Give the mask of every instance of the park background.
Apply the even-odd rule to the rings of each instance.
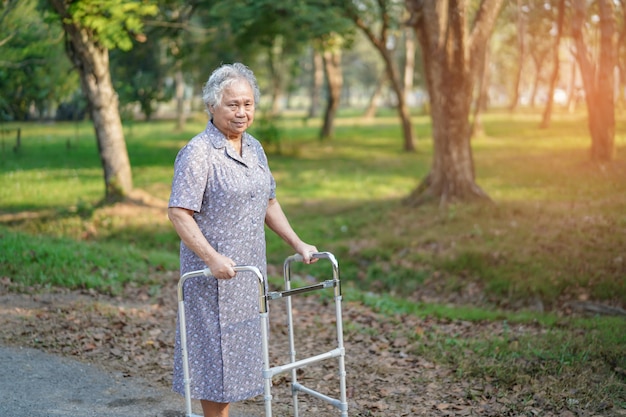
[[[263,142],[279,187],[278,196],[292,223],[304,239],[338,256],[344,287],[351,413],[358,415],[624,415],[626,411],[626,223],[625,8],[622,1],[470,1],[465,7],[454,2],[210,1],[5,1],[0,5],[0,269],[2,296],[2,344],[33,347],[153,378],[155,384],[169,385],[179,242],[164,213],[176,151],[207,124],[198,92],[211,71],[222,62],[243,61],[256,72],[263,94],[251,132]],[[333,320],[323,310],[328,300],[307,298],[300,310],[306,350],[333,339],[323,324]],[[268,234],[269,282],[279,287],[282,261],[290,252],[275,236]],[[322,278],[325,266],[297,269],[303,283]],[[332,381],[332,368],[306,370],[311,380]],[[316,415],[333,414],[312,400],[307,406]]]

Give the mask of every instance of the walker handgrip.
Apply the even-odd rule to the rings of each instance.
[[[295,262],[303,262],[304,258],[298,253],[289,257],[289,260]]]
[[[242,265],[236,265],[238,266],[233,266],[233,270],[236,272],[249,271],[256,273],[257,272],[257,268],[252,266]],[[209,267],[206,268],[201,271],[203,275],[208,277],[213,275]],[[261,276],[260,280],[262,280],[262,274]],[[256,275],[259,276],[258,272]]]
[[[213,275],[211,271],[208,267],[201,270],[197,270],[188,272],[182,275],[179,281],[178,286],[178,297],[179,301],[184,299],[183,288],[185,281],[190,278],[202,276],[208,277]],[[256,266],[240,265],[238,266],[233,266],[234,272],[249,271],[255,274],[260,284],[264,283],[264,278],[262,274]]]
[[[236,273],[237,272],[247,271],[252,272],[256,275],[259,281],[259,282],[263,282],[264,278],[260,271],[257,267],[253,266],[245,265],[239,265],[237,266],[232,266]]]
[[[330,253],[328,252],[316,252],[311,254],[310,259],[316,259],[329,258]],[[303,262],[304,260],[303,256],[301,254],[297,253],[287,258],[287,262]]]

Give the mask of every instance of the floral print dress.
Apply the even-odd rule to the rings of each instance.
[[[275,182],[269,168],[266,156],[260,143],[246,132],[242,138],[242,154],[238,154],[219,130],[210,121],[206,129],[179,151],[176,159],[169,206],[192,210],[197,223],[210,244],[220,253],[233,259],[237,265],[257,266],[266,277],[266,250],[264,222],[269,199],[275,198]],[[259,310],[259,285],[257,276],[250,272],[239,272],[232,280],[219,280],[212,277],[193,278],[186,281],[184,291],[188,351],[192,398],[224,403],[237,402],[263,393],[261,333]],[[184,396],[184,384],[180,338],[180,330],[177,325],[175,350],[173,390]],[[180,274],[207,267],[197,255],[181,242],[180,257]]]

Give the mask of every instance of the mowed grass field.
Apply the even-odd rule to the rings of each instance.
[[[626,120],[618,118],[615,161],[602,165],[592,164],[587,156],[590,143],[584,114],[556,114],[551,129],[538,129],[539,114],[492,113],[485,116],[485,137],[472,139],[478,184],[492,197],[494,205],[409,208],[402,201],[427,173],[432,159],[429,118],[416,116],[417,153],[402,152],[401,131],[393,114],[369,120],[347,116],[338,118],[335,139],[321,142],[317,139],[318,123],[295,116],[276,121],[280,136],[280,152],[268,145],[270,164],[278,184],[278,196],[294,227],[309,241],[342,257],[346,278],[377,292],[409,295],[426,282],[436,281],[439,291],[458,291],[472,282],[497,304],[508,306],[542,305],[547,311],[563,300],[595,300],[623,306],[626,302]],[[0,163],[0,206],[4,239],[2,268],[19,281],[62,284],[65,279],[80,287],[83,278],[93,275],[85,285],[98,286],[98,270],[102,261],[88,259],[105,255],[123,282],[126,276],[144,275],[152,267],[176,269],[178,240],[163,215],[152,220],[147,214],[132,221],[121,217],[104,215],[97,204],[103,196],[104,185],[92,127],[89,123],[3,124]],[[136,187],[163,201],[168,199],[174,156],[185,142],[204,127],[203,117],[189,123],[184,132],[175,132],[171,122],[127,123],[125,133]],[[9,261],[25,256],[18,241],[24,241],[29,240],[59,247],[57,239],[77,248],[95,275],[79,268],[74,275],[66,270],[72,267],[51,265],[46,274],[22,273]],[[268,233],[269,262],[280,263],[289,249]],[[21,148],[15,152],[15,128],[21,128]],[[143,259],[141,268],[128,258]],[[73,264],[71,250],[66,261]]]
[[[428,333],[399,325],[389,336],[417,341],[414,354],[454,370],[455,377],[492,382],[510,393],[533,389],[554,408],[598,410],[599,415],[620,415],[626,408],[626,317],[613,314],[626,307],[626,115],[618,115],[615,161],[599,165],[588,160],[590,141],[584,114],[555,114],[551,129],[538,129],[540,114],[492,112],[484,116],[486,136],[472,139],[477,183],[491,196],[494,204],[408,207],[402,201],[429,171],[432,155],[430,119],[416,115],[417,153],[404,153],[398,119],[390,112],[369,121],[348,113],[338,118],[335,138],[322,142],[318,138],[319,123],[296,115],[275,121],[281,143],[267,145],[270,165],[278,184],[278,197],[293,226],[305,240],[335,254],[339,260],[346,301],[362,303],[391,317],[407,314],[439,320],[497,325],[504,330],[496,334],[452,334],[442,330]],[[126,123],[125,132],[135,186],[145,198],[112,206],[101,206],[104,186],[93,130],[89,122],[4,124],[0,126],[0,278],[15,292],[33,292],[48,288],[65,287],[120,294],[130,282],[159,290],[164,271],[178,270],[178,240],[164,212],[177,150],[206,125],[200,116],[179,133],[169,121]],[[268,232],[269,273],[276,275],[291,249]],[[346,332],[368,334],[377,329],[346,322]],[[21,129],[21,148],[14,149],[17,128]],[[263,123],[258,123],[258,137],[263,140]],[[535,329],[527,334],[519,334],[522,327]],[[317,265],[305,271],[315,276]]]

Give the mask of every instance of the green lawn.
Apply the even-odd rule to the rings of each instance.
[[[488,294],[511,303],[538,298],[548,307],[565,297],[602,300],[626,304],[626,142],[624,118],[618,120],[616,161],[601,167],[588,161],[589,140],[584,115],[556,114],[552,129],[538,130],[538,115],[495,112],[485,116],[486,137],[473,139],[478,184],[494,199],[496,205],[407,208],[401,202],[428,172],[431,156],[430,121],[424,116],[415,117],[418,152],[411,154],[402,151],[401,132],[395,117],[387,116],[366,121],[353,117],[338,118],[335,138],[321,143],[317,138],[318,124],[295,117],[278,120],[281,153],[269,153],[270,163],[279,187],[278,195],[295,228],[308,240],[340,256],[348,278],[375,290],[406,294],[427,281],[442,280],[449,289],[459,288],[471,281],[483,286]],[[164,268],[175,268],[176,237],[163,219],[151,224],[133,224],[99,217],[97,203],[102,198],[104,186],[92,128],[89,123],[4,124],[0,165],[0,210],[5,213],[39,212],[37,219],[4,221],[3,230],[15,238],[23,233],[37,234],[37,239],[68,238],[79,244],[87,222],[99,232],[87,241],[96,253],[102,252],[99,245],[112,243],[110,258],[127,256],[119,249],[127,243],[146,251],[144,258],[159,258]],[[175,133],[171,122],[134,123],[124,128],[136,187],[167,200],[175,152],[205,125],[203,121],[189,124],[184,132]],[[270,262],[280,263],[288,249],[271,234],[268,241]],[[2,268],[7,270],[15,245],[3,248]],[[22,146],[17,152],[13,151],[14,131],[17,126],[22,130]],[[15,279],[33,280],[32,275],[20,277],[17,271]],[[67,278],[75,285],[78,278]]]

